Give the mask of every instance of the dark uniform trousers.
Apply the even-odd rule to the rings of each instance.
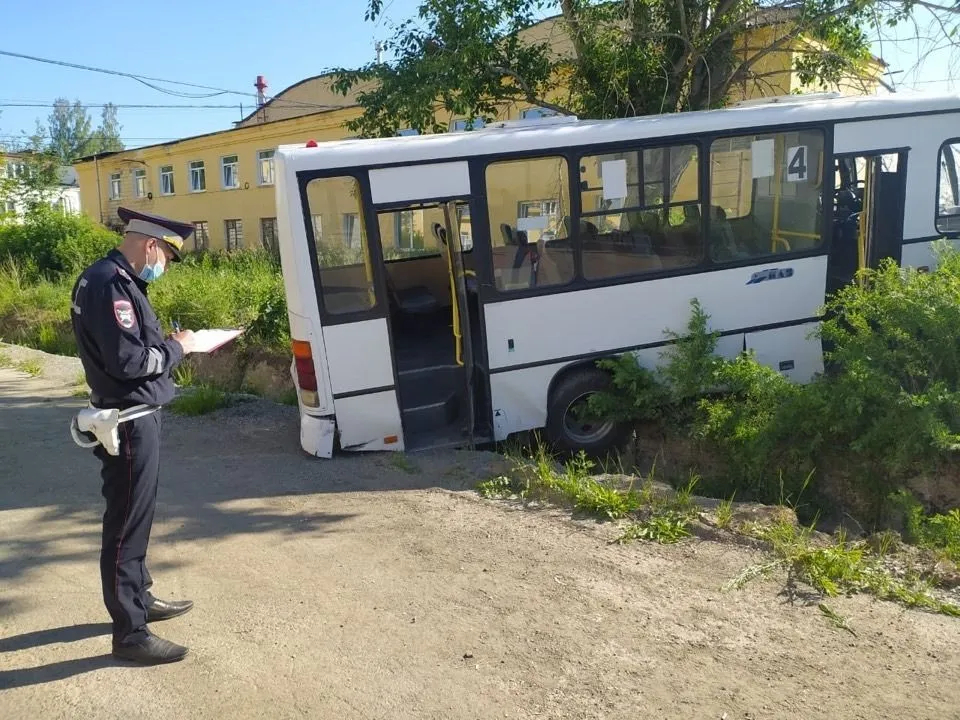
[[[154,599],[150,593],[152,582],[145,560],[154,518],[159,474],[161,416],[158,410],[153,414],[120,424],[118,430],[120,448],[118,457],[110,455],[99,445],[94,452],[102,464],[103,495],[106,500],[106,510],[104,515],[100,566],[104,601],[113,621],[113,635],[116,642],[124,644],[136,642],[146,637],[147,609]]]

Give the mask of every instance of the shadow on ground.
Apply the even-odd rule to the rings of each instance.
[[[494,456],[470,452],[398,456],[394,454],[343,455],[329,461],[310,457],[300,450],[297,409],[253,400],[200,418],[181,417],[164,410],[161,473],[156,522],[164,525],[163,541],[198,540],[244,534],[328,534],[354,515],[324,512],[322,499],[306,508],[303,502],[283,502],[283,496],[298,497],[321,494],[437,488],[464,490],[473,488]],[[0,382],[0,467],[8,481],[0,483],[0,514],[9,529],[12,520],[21,519],[20,530],[4,532],[0,521],[0,579],[9,580],[48,564],[97,559],[103,505],[99,464],[92,452],[75,446],[68,433],[70,419],[86,400],[67,396],[55,387],[48,397],[33,378],[20,385],[15,381]]]

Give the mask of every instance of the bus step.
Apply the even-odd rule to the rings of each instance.
[[[445,427],[454,422],[459,415],[460,403],[456,393],[451,393],[441,401],[406,408],[402,410],[405,433],[416,433],[427,432]]]

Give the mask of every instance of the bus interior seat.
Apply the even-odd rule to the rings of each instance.
[[[423,316],[436,313],[442,305],[426,286],[419,285],[405,288],[397,289],[390,272],[388,264],[385,269],[385,275],[388,294],[392,305],[403,315]]]

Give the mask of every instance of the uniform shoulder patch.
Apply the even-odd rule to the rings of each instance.
[[[131,302],[124,300],[118,300],[113,302],[113,309],[116,322],[122,329],[129,330],[136,326],[136,316]]]

